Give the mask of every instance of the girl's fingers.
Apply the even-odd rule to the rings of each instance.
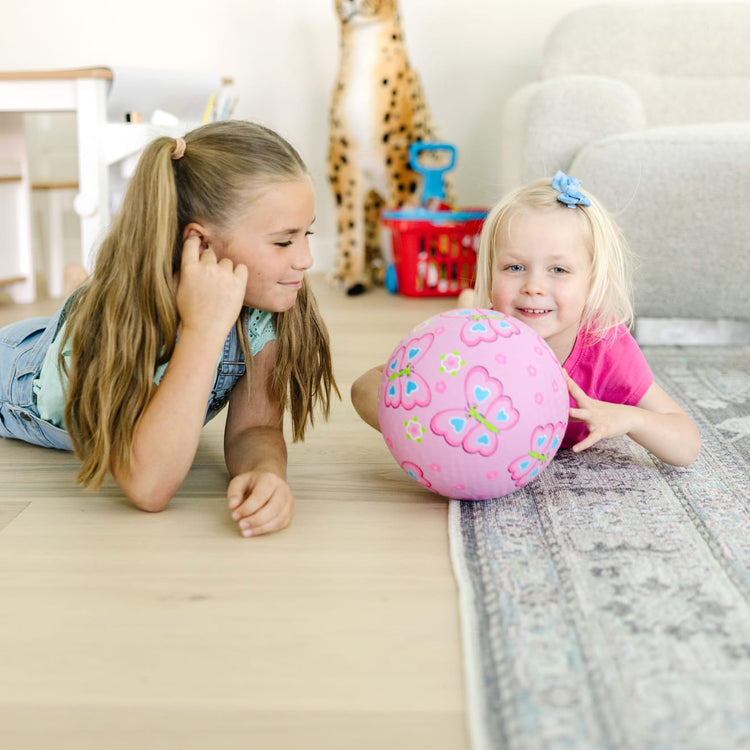
[[[239,263],[234,268],[234,274],[242,283],[243,289],[246,283],[248,275],[248,270],[246,265]]]
[[[287,527],[291,522],[291,516],[278,516],[271,521],[265,524],[245,529],[241,528],[241,534],[245,537],[254,537],[273,532],[279,531]]]
[[[578,408],[578,409],[571,408],[569,411],[569,420],[580,422],[581,421],[585,421],[587,414],[584,410]]]
[[[282,528],[287,525],[286,518],[286,507],[277,503],[269,502],[250,516],[240,520],[238,525],[243,533],[248,531],[255,535],[280,528]]]
[[[184,242],[181,263],[183,267],[188,264],[198,262],[200,258],[200,252],[201,238],[196,234],[191,234]]]
[[[573,446],[571,450],[576,453],[582,452],[582,451],[587,449],[593,445],[598,442],[598,438],[594,437],[593,438],[591,434],[583,440]]]
[[[568,373],[567,371],[563,370],[564,376],[569,389],[571,392],[575,390],[581,391],[581,389]]]
[[[219,260],[209,244],[205,244],[203,239],[196,233],[191,233],[185,240],[183,244],[182,262],[182,266],[192,263],[202,262],[208,265],[217,265],[230,271],[240,281],[244,284],[246,283],[248,271],[246,266],[240,263],[235,266],[229,258],[223,258]]]
[[[250,474],[244,474],[234,479],[243,478],[241,500],[236,500],[237,488],[232,488],[232,482],[228,494],[233,519],[238,521],[243,518],[251,516],[256,513],[268,503],[273,495],[275,485],[272,479],[267,475],[254,476]]]
[[[269,497],[263,497],[253,494],[232,511],[232,519],[239,522],[239,521],[253,517],[269,504]]]
[[[256,475],[250,472],[236,476],[230,483],[227,494],[232,517],[237,522],[243,536],[254,536],[282,529],[289,525],[293,514],[294,500],[286,484],[277,477],[269,474]]]
[[[588,400],[588,395],[583,390],[571,377],[565,370],[563,370],[570,395],[572,396],[579,406],[581,406],[583,401]]]
[[[250,492],[252,487],[252,483],[248,474],[241,474],[234,477],[229,483],[227,491],[228,503],[231,510],[234,510],[240,506],[245,498]]]

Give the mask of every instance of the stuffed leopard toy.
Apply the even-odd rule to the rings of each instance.
[[[409,147],[413,142],[437,140],[417,73],[411,68],[406,53],[396,0],[334,0],[341,27],[340,67],[331,105],[328,174],[336,201],[338,246],[336,267],[331,275],[333,282],[351,295],[361,294],[374,283],[382,283],[385,272],[385,262],[381,252],[379,216],[381,209],[420,204],[421,176],[409,167]]]

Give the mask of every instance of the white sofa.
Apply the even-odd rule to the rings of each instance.
[[[550,33],[543,51],[539,80],[517,91],[506,104],[501,128],[500,181],[503,190],[562,169],[578,178],[604,202],[622,226],[638,259],[635,277],[636,334],[642,343],[750,343],[750,2],[620,2],[590,6],[565,16]]]

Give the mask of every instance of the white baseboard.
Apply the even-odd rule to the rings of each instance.
[[[722,319],[715,320],[675,318],[637,318],[634,328],[634,336],[640,345],[673,345],[696,346],[738,345],[750,346],[750,321]]]

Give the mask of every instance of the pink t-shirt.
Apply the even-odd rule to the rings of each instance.
[[[638,344],[624,325],[620,325],[607,334],[601,341],[595,341],[584,333],[579,333],[573,349],[563,367],[587,395],[597,400],[630,405],[638,404],[653,382],[653,375]],[[586,437],[588,429],[585,423],[569,422],[561,447],[570,447]],[[571,408],[577,405],[571,396],[570,401]]]

